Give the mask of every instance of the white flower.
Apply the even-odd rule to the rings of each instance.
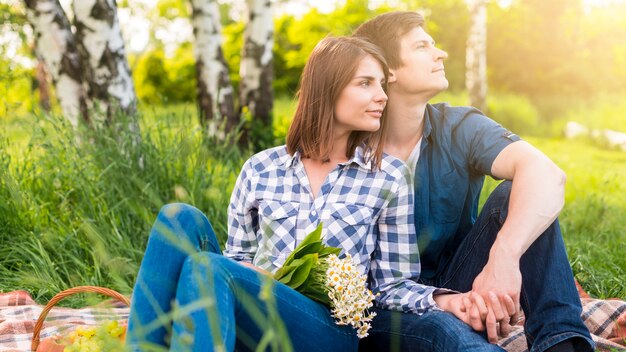
[[[372,302],[375,297],[367,287],[365,275],[361,274],[352,261],[352,257],[348,254],[345,258],[340,259],[335,255],[331,255],[325,258],[329,266],[326,272],[326,281],[325,283],[328,288],[328,295],[331,301],[331,312],[338,325],[351,325],[356,329],[358,338],[367,337],[371,319],[376,315],[367,310],[373,306]]]

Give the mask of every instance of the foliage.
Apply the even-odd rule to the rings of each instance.
[[[626,27],[626,2],[612,2],[602,5],[588,6],[581,0],[566,0],[548,3],[537,0],[514,0],[509,3],[494,1],[488,4],[488,78],[491,91],[509,93],[529,97],[539,111],[540,120],[550,122],[564,111],[564,105],[555,100],[566,102],[590,99],[599,94],[613,93],[618,94],[626,91]],[[426,29],[450,56],[446,61],[446,72],[452,91],[460,91],[464,88],[465,49],[469,20],[466,2],[462,0],[406,0],[395,4],[393,8],[387,5],[371,8],[366,0],[350,0],[340,4],[334,11],[324,14],[314,8],[300,17],[284,13],[275,19],[274,70],[275,74],[274,87],[277,96],[293,96],[297,89],[300,73],[309,54],[318,40],[330,33],[334,35],[348,35],[360,24],[378,14],[390,10],[418,10],[426,16]],[[193,102],[195,98],[195,72],[191,42],[183,42],[177,50],[164,50],[165,44],[156,33],[168,27],[167,23],[190,17],[188,3],[174,0],[160,0],[152,10],[143,5],[143,13],[151,22],[151,41],[146,51],[131,59],[136,89],[142,102],[147,103]],[[234,19],[231,13],[233,4],[221,3],[224,43],[223,48],[234,87],[238,86],[239,60],[245,23]],[[31,71],[14,65],[10,74],[0,74],[1,87],[10,87],[10,96],[3,105],[5,114],[31,111],[36,108],[28,79],[15,79],[23,73],[32,75]],[[11,25],[6,30],[16,32],[25,40],[23,6],[0,4],[2,12],[0,23]],[[21,54],[32,56],[25,44]],[[121,2],[120,7],[129,5],[125,2]],[[8,67],[3,62],[1,71]]]
[[[171,58],[166,57],[165,53],[162,47],[158,47],[150,51],[147,51],[138,56],[131,56],[129,61],[133,72],[133,79],[136,85],[137,96],[144,103],[164,105],[168,103],[189,102],[194,100],[196,95],[196,75],[195,60],[193,54],[192,43],[185,43],[179,47]]]
[[[577,101],[564,115],[563,121],[575,121],[591,129],[611,129],[626,132],[626,114],[623,113],[626,111],[626,102],[622,95],[603,95],[592,101]]]
[[[493,94],[488,96],[487,103],[488,110],[486,114],[509,130],[517,134],[527,135],[539,132],[538,126],[539,124],[539,114],[537,110],[529,100],[522,96],[510,94]]]
[[[0,144],[0,259],[0,290],[20,288],[33,292],[36,298],[47,299],[63,289],[80,285],[94,285],[110,287],[120,292],[130,292],[146,242],[149,228],[158,210],[163,204],[175,201],[193,203],[208,215],[223,242],[225,234],[226,205],[239,168],[243,161],[238,151],[228,145],[205,140],[201,128],[187,118],[158,116],[143,135],[141,143],[137,143],[132,134],[112,128],[84,132],[78,142],[71,128],[58,118],[43,118],[33,126],[33,136],[27,147],[17,152],[12,152],[6,139]],[[144,167],[138,166],[140,157]]]
[[[626,87],[624,79],[624,57],[626,37],[624,14],[626,4],[614,4],[609,7],[601,6],[585,9],[582,0],[565,0],[557,2],[548,2],[537,0],[519,1],[513,1],[511,7],[501,7],[494,1],[489,7],[489,38],[488,51],[489,81],[492,86],[499,90],[511,91],[532,97],[539,97],[547,95],[573,95],[577,97],[584,97],[592,93],[616,90],[623,91]]]
[[[0,96],[3,98],[0,101],[0,121],[11,118],[15,115],[22,115],[36,108],[38,96],[38,91],[34,92],[36,83],[34,79],[34,70],[22,67],[0,55]]]
[[[322,240],[322,229],[323,225],[321,222],[316,229],[309,234],[298,245],[285,261],[282,267],[275,272],[273,278],[300,292],[310,298],[328,306],[330,305],[330,299],[328,295],[328,288],[324,285],[326,273],[328,266],[324,259],[332,254],[337,255],[341,252],[341,248],[326,246]]]

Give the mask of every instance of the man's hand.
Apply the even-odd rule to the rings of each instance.
[[[520,297],[522,278],[519,268],[519,258],[514,254],[510,253],[498,247],[498,243],[494,243],[489,260],[479,275],[475,278],[472,289],[473,293],[481,297],[486,309],[476,302],[475,296],[469,296],[475,306],[484,309],[479,309],[481,317],[485,323],[489,340],[491,342],[496,342],[499,336],[506,336],[510,332],[512,323],[516,323],[520,313]]]

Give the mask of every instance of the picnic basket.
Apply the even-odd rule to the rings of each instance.
[[[31,351],[35,352],[40,345],[40,334],[43,327],[44,320],[52,308],[61,300],[73,294],[89,292],[98,293],[118,300],[128,306],[130,305],[129,299],[121,294],[113,290],[107,288],[95,286],[78,286],[60,292],[53,297],[46,305],[42,311],[34,327],[33,336],[31,346]],[[61,347],[63,345],[57,345]]]

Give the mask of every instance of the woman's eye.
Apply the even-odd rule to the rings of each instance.
[[[368,81],[364,81],[360,82],[361,87],[362,86],[365,86],[366,87],[370,85],[370,82]]]

